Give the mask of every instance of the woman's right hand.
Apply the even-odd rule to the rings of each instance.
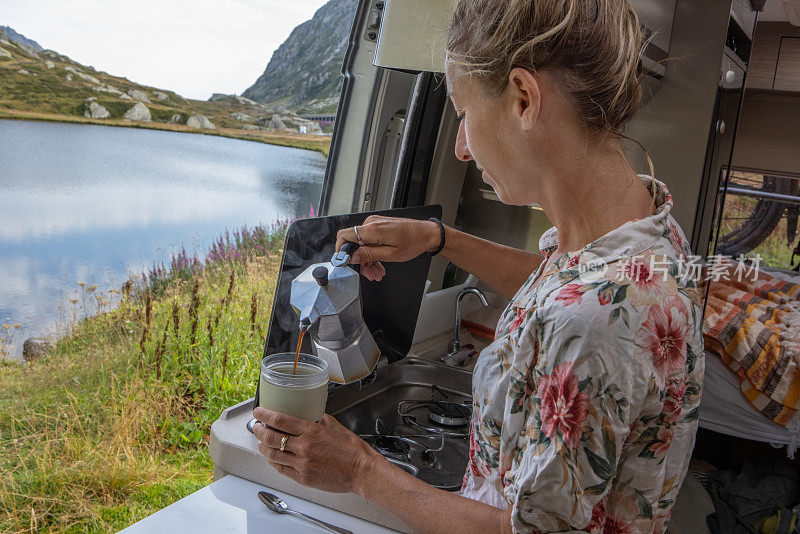
[[[360,246],[352,256],[351,263],[361,264],[360,273],[370,280],[381,280],[386,272],[380,261],[399,262],[408,261],[427,251],[433,251],[439,246],[440,238],[439,226],[432,221],[380,216],[373,215],[367,218],[363,224],[358,226],[359,242],[353,227],[342,229],[337,234],[336,251],[347,241],[357,242]]]

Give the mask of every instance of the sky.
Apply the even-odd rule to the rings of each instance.
[[[263,71],[271,55],[297,25],[309,19],[328,0],[0,0],[0,25],[8,26],[43,46],[63,54],[80,63],[142,84],[175,91],[188,98],[206,100],[214,93],[240,94],[253,83]]]

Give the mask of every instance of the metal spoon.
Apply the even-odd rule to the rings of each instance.
[[[280,497],[265,491],[258,491],[258,497],[271,511],[282,514],[286,513],[305,518],[310,521],[337,534],[353,534],[352,531],[341,528],[330,524],[297,511],[288,508],[288,506]]]

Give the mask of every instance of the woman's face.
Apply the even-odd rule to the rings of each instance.
[[[447,89],[460,122],[456,139],[455,153],[457,158],[463,161],[473,160],[482,174],[483,181],[490,185],[505,204],[527,205],[537,201],[535,178],[537,173],[530,165],[530,150],[523,158],[522,147],[526,145],[530,149],[531,144],[525,142],[526,132],[520,131],[519,121],[515,119],[507,91],[495,96],[490,96],[477,79],[462,74],[448,61],[446,65]],[[520,165],[523,160],[529,161],[528,165]]]

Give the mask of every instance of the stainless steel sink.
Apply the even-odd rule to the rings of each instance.
[[[425,395],[433,385],[460,398],[471,399],[472,373],[463,369],[450,367],[431,360],[413,357],[409,357],[378,371],[376,379],[370,384],[366,386],[356,383],[336,388],[330,395],[327,403],[326,412],[337,417],[343,412],[355,408],[368,401],[375,406],[372,412],[365,406],[365,413],[372,414],[377,410],[384,409],[391,403],[390,396],[399,400],[406,392],[419,395],[424,391]]]

